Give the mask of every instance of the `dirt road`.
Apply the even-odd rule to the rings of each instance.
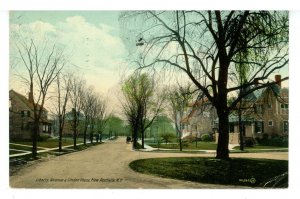
[[[104,144],[95,146],[83,151],[56,157],[50,159],[30,166],[21,170],[15,175],[10,177],[10,186],[13,188],[122,188],[208,188],[233,188],[228,186],[209,184],[204,184],[178,180],[156,177],[142,174],[132,171],[128,165],[131,161],[138,159],[156,157],[180,157],[199,156],[197,157],[209,156],[214,157],[214,154],[197,154],[163,153],[145,152],[131,151],[131,144],[126,144],[124,138],[120,138],[115,141],[109,141]],[[287,160],[289,154],[285,152],[278,152],[274,153],[261,153],[251,154],[249,153],[231,154],[231,157],[241,157],[264,158],[282,159]]]

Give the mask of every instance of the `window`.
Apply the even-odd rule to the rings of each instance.
[[[289,110],[288,108],[288,104],[286,103],[281,103],[280,107],[281,105],[281,109],[280,113],[283,114],[287,115]]]
[[[268,121],[268,126],[273,126],[273,121],[271,120]]]
[[[48,132],[48,125],[43,125],[43,132]]]
[[[288,121],[284,121],[283,124],[283,131],[284,133],[288,133]]]
[[[47,111],[42,111],[42,117],[43,117],[47,118]]]
[[[229,131],[230,133],[234,133],[234,123],[230,123],[229,126]]]
[[[264,131],[264,125],[263,121],[256,121],[255,124],[255,133],[263,133]]]
[[[262,105],[256,105],[254,109],[255,109],[255,113],[262,113],[263,112]]]
[[[26,110],[22,110],[24,111],[21,111],[21,117],[30,117],[30,111]]]

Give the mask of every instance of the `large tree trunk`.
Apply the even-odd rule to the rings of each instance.
[[[32,144],[33,142],[32,149],[32,158],[35,159],[37,158],[37,143],[38,137],[39,127],[39,123],[36,121],[34,121],[33,131],[31,132],[33,132],[32,137]]]
[[[180,131],[178,131],[179,144],[180,150],[181,152],[183,150],[182,143],[182,129],[183,129],[181,125],[180,127]]]
[[[133,148],[136,149],[137,148],[137,144],[138,132],[138,127],[136,126],[134,126],[133,131]]]
[[[73,134],[73,146],[75,150],[76,148],[77,144],[76,146],[77,140],[77,129],[74,129]]]
[[[180,150],[181,152],[183,148],[182,145],[182,140],[180,136],[179,141]]]
[[[90,134],[90,141],[92,145],[93,143],[93,129],[91,129]]]
[[[142,138],[142,149],[144,149],[144,143],[145,131],[143,129],[141,133],[142,135],[141,134]]]
[[[85,123],[84,133],[83,140],[84,138],[83,142],[84,140],[84,145],[86,145],[87,129],[88,125],[86,124]],[[86,118],[86,120],[87,120],[87,119]]]
[[[59,152],[63,151],[62,150],[62,133],[63,129],[62,118],[60,117],[62,117],[60,114],[59,119]]]
[[[139,120],[140,124],[139,127],[140,125],[141,137],[142,144],[141,148],[144,149],[144,145],[145,131],[145,121],[146,120],[142,119],[143,117],[141,117],[140,122]],[[144,117],[145,117],[146,116],[144,112]],[[145,111],[141,111],[143,112]],[[143,115],[142,113],[141,115]]]
[[[229,138],[229,114],[225,112],[221,111],[218,112],[219,122],[219,133],[218,140],[217,153],[216,158],[219,159],[229,159],[229,152],[228,148]]]
[[[240,149],[242,151],[244,150],[244,146],[243,131],[243,127],[241,115],[241,111],[239,108],[238,112],[239,110],[239,135]]]

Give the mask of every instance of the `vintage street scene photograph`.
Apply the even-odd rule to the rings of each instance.
[[[60,189],[239,189],[289,189],[289,12],[270,10],[173,10],[73,11],[9,11],[9,150],[9,173],[9,186],[13,189],[25,188]]]

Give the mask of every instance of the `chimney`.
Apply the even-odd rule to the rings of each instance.
[[[33,93],[31,92],[29,92],[28,97],[29,102],[32,103],[33,103]]]
[[[280,88],[281,88],[281,75],[275,75],[275,81]]]

